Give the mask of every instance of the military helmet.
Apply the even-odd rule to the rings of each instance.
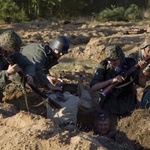
[[[147,37],[146,37],[144,41],[141,45],[141,49],[146,48],[148,46],[150,46],[150,36],[149,36]]]
[[[63,53],[63,54],[67,54],[68,52],[69,47],[70,43],[69,39],[67,37],[63,36],[57,36],[52,42],[51,41],[49,45],[52,50],[57,50]]]
[[[101,109],[102,110],[98,110],[95,115],[95,120],[99,120],[104,121],[107,119],[109,119],[109,114],[105,111]]]
[[[0,47],[5,49],[7,51],[20,51],[20,48],[22,44],[22,41],[20,37],[16,32],[9,30],[4,32],[0,35]]]
[[[109,60],[121,59],[121,60],[125,58],[125,55],[122,50],[118,45],[111,45],[107,47],[106,47],[105,51],[106,59]]]

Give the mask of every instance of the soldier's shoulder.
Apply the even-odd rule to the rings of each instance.
[[[107,64],[108,64],[107,60],[102,60],[98,65],[99,68],[106,68]]]
[[[140,51],[141,50],[136,50],[138,51],[135,51],[129,54],[128,57],[131,58],[138,59]]]
[[[136,60],[133,58],[126,57],[125,59],[128,66],[132,66],[136,64]]]

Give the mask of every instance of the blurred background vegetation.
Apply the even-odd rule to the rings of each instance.
[[[8,23],[14,23],[23,22],[40,19],[47,19],[51,20],[55,19],[70,20],[74,20],[78,18],[87,18],[92,20],[101,21],[138,21],[143,20],[150,19],[150,0],[0,0],[0,20],[5,22]]]

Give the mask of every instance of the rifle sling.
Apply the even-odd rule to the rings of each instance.
[[[121,88],[126,86],[133,82],[134,79],[131,77],[129,82],[116,86],[115,88]]]
[[[47,99],[43,101],[38,104],[33,106],[34,107],[38,107],[42,105],[43,104],[48,103],[52,108],[57,109],[61,109],[62,108],[61,105],[54,101],[54,100],[47,98]]]
[[[25,87],[26,81],[26,77],[23,72],[22,70],[19,72],[18,73],[22,79],[21,82],[22,87],[23,85],[23,93],[25,100],[25,102],[27,110],[29,110],[27,97],[26,86]],[[9,63],[7,64],[13,65],[14,63],[12,60],[12,59],[5,57],[3,58]]]
[[[41,97],[46,98],[46,100],[42,102],[37,105],[33,106],[36,107],[37,107],[45,103],[46,102],[53,108],[58,109],[62,108],[60,104],[53,100],[49,98],[47,94],[43,92],[38,88],[37,89],[36,85],[32,84],[31,86],[31,84],[29,85],[32,89],[33,90],[41,96]]]
[[[27,96],[26,85],[25,87],[26,82],[26,78],[24,74],[20,71],[20,72],[17,73],[21,76],[22,79],[21,84],[23,88],[23,93],[24,97],[27,110],[29,111],[28,101]]]

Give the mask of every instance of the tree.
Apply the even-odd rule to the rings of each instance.
[[[12,22],[20,22],[28,18],[26,16],[23,9],[22,11],[16,4],[13,0],[4,0],[6,1],[0,0],[0,18],[6,21],[9,21],[9,23]]]

